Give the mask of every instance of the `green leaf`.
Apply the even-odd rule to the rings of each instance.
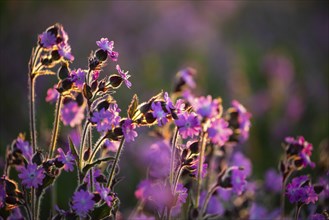
[[[68,137],[69,141],[69,145],[71,152],[75,158],[76,164],[80,163],[79,162],[79,156],[77,152],[76,148],[72,141],[70,137]]]
[[[139,101],[137,94],[136,93],[133,97],[131,102],[128,108],[127,112],[128,118],[132,119],[134,116],[137,110],[137,108]]]
[[[102,158],[97,160],[92,163],[88,164],[83,167],[82,171],[84,175],[88,172],[88,170],[97,165],[103,162],[107,162],[116,159],[113,157],[105,157],[107,158]]]

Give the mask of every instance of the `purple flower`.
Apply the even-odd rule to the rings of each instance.
[[[216,195],[214,195],[210,197],[206,210],[207,215],[208,214],[215,215],[223,215],[225,210],[221,202]],[[200,206],[202,207],[204,205],[205,199],[207,193],[204,190],[201,194],[200,199]]]
[[[245,169],[241,170],[246,174],[247,177],[251,175],[252,171],[252,165],[251,161],[240,152],[235,152],[232,158],[231,166],[232,165],[234,165],[239,167],[243,167]]]
[[[151,186],[152,184],[150,180],[144,180],[142,181],[138,184],[138,185],[136,190],[134,194],[137,199],[140,200],[147,200],[149,196],[149,191],[147,190],[151,189]]]
[[[102,108],[101,110],[94,112],[92,117],[91,118],[91,122],[96,123],[97,131],[100,132],[105,132],[119,125],[120,119],[119,112],[122,111],[118,108],[117,104],[112,104],[109,108],[109,109]]]
[[[312,186],[307,186],[303,187],[304,189],[304,199],[303,197],[302,202],[304,202],[306,204],[312,203],[315,204],[315,203],[318,199],[318,196],[314,190],[314,187]]]
[[[51,49],[55,44],[56,46],[56,37],[53,33],[46,31],[44,32],[38,36],[39,40],[39,42],[40,46],[46,49]]]
[[[96,190],[99,194],[102,199],[106,202],[109,207],[111,207],[113,198],[110,194],[109,196],[110,191],[109,188],[99,185],[101,184],[96,184]]]
[[[297,177],[293,179],[292,179],[291,183],[288,184],[286,188],[286,195],[288,196],[290,203],[292,203],[301,202],[306,204],[313,203],[318,200],[318,195],[314,192],[314,187],[309,184],[310,183],[306,184],[309,180],[308,176],[303,176]]]
[[[104,145],[108,151],[117,152],[119,146],[119,142],[117,141],[111,141],[108,139],[106,139],[104,143]]]
[[[268,212],[265,207],[262,206],[255,203],[252,203],[252,205],[250,209],[249,218],[251,220],[262,219],[266,219],[268,216]]]
[[[170,98],[168,93],[166,92],[165,91],[164,96],[165,104],[167,105],[165,105],[167,112],[171,113],[171,111],[175,109],[175,107],[172,102]]]
[[[196,84],[193,78],[193,77],[196,73],[195,69],[189,68],[185,68],[187,69],[184,69],[178,72],[177,75],[181,80],[191,88],[195,88],[196,86]]]
[[[249,112],[248,113],[244,106],[239,103],[238,101],[234,100],[232,101],[232,105],[235,110],[238,114],[238,120],[237,118],[239,125],[239,138],[242,142],[249,138],[249,130],[251,125],[250,121],[251,115]]]
[[[326,217],[323,215],[319,213],[315,213],[317,214],[313,214],[311,217],[311,220],[326,220]]]
[[[64,125],[69,125],[72,127],[73,127],[80,124],[84,118],[84,107],[79,107],[76,101],[70,101],[67,103],[65,103],[61,109],[61,119]]]
[[[93,196],[94,198],[93,194],[87,191],[85,191],[82,189],[80,189],[80,190],[74,193],[72,200],[72,208],[79,217],[85,218],[90,211],[93,210],[95,202],[94,203]]]
[[[86,72],[83,70],[79,68],[79,69],[71,71],[71,77],[76,86],[80,89],[84,88],[83,87],[83,85],[85,81]]]
[[[265,187],[270,190],[277,193],[281,192],[282,188],[282,175],[279,174],[276,170],[272,169],[271,169],[267,171],[265,175]]]
[[[65,154],[62,148],[58,148],[57,150],[59,154],[56,158],[59,159],[57,160],[64,164],[64,167],[63,167],[65,171],[71,171],[71,173],[74,169],[73,164],[74,166],[75,160],[75,159],[71,152],[71,150],[68,151],[67,154]]]
[[[232,195],[232,189],[228,189],[220,187],[217,191],[217,193],[219,197],[220,198],[224,201],[228,202],[231,199]]]
[[[123,80],[125,84],[128,88],[131,88],[132,84],[128,79],[131,77],[128,73],[130,71],[126,71],[126,73],[123,69],[122,71],[119,65],[116,65],[116,69],[118,72],[120,76]]]
[[[196,98],[193,100],[192,105],[197,114],[201,116],[203,118],[211,118],[217,116],[219,113],[220,103],[217,98],[213,100],[211,96],[209,94],[207,97],[201,96],[203,97]]]
[[[216,118],[216,119],[211,121],[210,126],[207,131],[208,131],[208,135],[211,141],[215,144],[222,146],[229,140],[230,135],[234,134],[233,133],[231,129],[227,127],[230,125],[224,119],[220,118]]]
[[[152,110],[153,110],[152,115],[153,113],[153,117],[157,118],[158,124],[160,127],[165,125],[168,121],[167,117],[166,119],[167,114],[164,111],[160,102],[153,102],[151,106]]]
[[[25,141],[22,137],[18,137],[16,140],[16,145],[17,149],[19,149],[22,153],[22,154],[26,159],[27,161],[31,161],[33,152],[33,150],[31,146],[28,141]]]
[[[136,131],[135,132],[136,126],[133,122],[132,120],[128,119],[126,120],[125,120],[122,126],[122,129],[124,137],[126,141],[126,142],[130,142],[135,140],[135,137],[139,136],[138,135]]]
[[[57,100],[59,96],[59,93],[56,88],[57,88],[57,87],[56,83],[53,87],[48,89],[47,91],[46,102],[55,103]]]
[[[73,143],[76,147],[79,147],[80,143],[81,135],[79,131],[77,130],[79,129],[75,129],[73,130],[69,133],[69,137],[70,137]]]
[[[188,196],[188,190],[183,185],[179,183],[176,188],[175,195],[176,196],[172,197],[173,202],[176,202],[173,204],[172,211],[172,215],[174,216],[178,216],[176,215],[180,214],[182,205],[185,203]],[[176,200],[173,198],[177,198]]]
[[[315,167],[315,163],[310,160],[311,154],[312,156],[313,145],[305,140],[304,137],[300,136],[296,138],[296,139],[292,137],[287,137],[286,136],[285,141],[287,145],[286,150],[288,155],[292,155],[292,156],[296,155],[301,159],[303,168],[304,167],[307,167],[308,165],[313,168]]]
[[[148,216],[143,213],[140,213],[132,218],[135,220],[155,220],[157,219],[153,216]]]
[[[118,58],[118,52],[113,51],[114,47],[114,43],[113,41],[109,41],[108,38],[101,38],[100,41],[96,41],[97,46],[101,49],[107,52],[108,56],[110,56],[112,60],[116,62]]]
[[[232,170],[231,182],[233,190],[236,194],[241,195],[242,193],[245,189],[247,183],[246,179],[246,175],[243,171],[238,168]]]
[[[42,185],[43,180],[45,177],[44,170],[42,167],[38,168],[36,164],[28,164],[26,168],[23,166],[19,168],[19,170],[20,174],[18,175],[19,177],[22,181],[22,185],[27,186],[25,187],[30,188],[32,187],[36,188],[39,186],[37,185]]]
[[[7,220],[23,220],[25,219],[21,212],[19,207],[17,207],[13,209],[12,208],[10,216],[8,216]]]
[[[72,61],[74,60],[74,56],[71,53],[71,49],[70,45],[66,44],[68,43],[63,42],[58,45],[58,52],[60,55],[62,57],[67,60]]]
[[[175,123],[178,128],[179,132],[183,139],[185,139],[188,137],[194,137],[194,135],[198,135],[201,130],[201,128],[199,120],[196,114],[192,112],[190,114],[186,112],[179,115],[177,120],[175,120]]]

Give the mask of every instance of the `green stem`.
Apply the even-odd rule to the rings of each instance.
[[[174,184],[174,177],[175,161],[175,156],[177,140],[178,135],[178,131],[177,126],[175,129],[174,136],[172,140],[172,150],[171,154],[170,171],[170,183],[172,187]]]
[[[296,208],[295,217],[295,218],[293,219],[298,220],[299,215],[301,210],[302,204],[297,204]]]
[[[33,153],[35,153],[37,147],[36,132],[35,113],[35,83],[36,77],[31,75],[30,74],[29,84],[30,98],[29,96],[30,103],[29,101],[30,107],[29,105],[30,113],[30,128],[31,144],[33,149]]]
[[[201,142],[200,140],[201,146],[199,146],[199,162],[198,166],[197,183],[197,192],[196,196],[195,207],[197,208],[199,207],[200,193],[201,193],[202,177],[203,166],[205,150],[207,134],[204,130],[201,135]]]
[[[86,120],[85,125],[84,125],[82,134],[81,139],[80,145],[79,160],[79,169],[82,173],[83,159],[84,144],[86,137],[89,125],[90,124],[88,120]]]
[[[52,135],[50,148],[49,153],[49,158],[52,158],[56,147],[58,135],[59,128],[60,116],[61,113],[60,113],[62,102],[62,95],[60,94],[58,99],[56,103],[55,117],[54,122],[53,130]]]
[[[103,141],[106,139],[106,135],[105,135],[101,137],[100,137],[98,141],[97,141],[92,153],[91,157],[89,158],[88,162],[91,163],[96,155],[96,154],[102,145]]]
[[[116,153],[115,159],[112,165],[110,175],[107,183],[107,187],[109,188],[113,185],[112,184],[114,178],[115,170],[119,160],[119,158],[123,149],[124,141],[124,137],[122,137],[118,150]]]

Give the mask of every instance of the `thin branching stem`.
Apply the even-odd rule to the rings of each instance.
[[[176,147],[178,136],[178,130],[176,126],[175,128],[174,135],[172,141],[172,150],[171,154],[170,171],[170,183],[172,187],[173,190],[174,180],[175,163],[175,157]]]
[[[36,124],[35,119],[36,121],[35,114],[35,83],[36,77],[31,75],[30,74],[29,85],[30,97],[29,97],[30,123],[30,128],[31,144],[33,149],[33,153],[35,152],[37,147],[36,128]]]
[[[49,157],[52,158],[53,156],[54,151],[56,147],[58,135],[59,129],[60,116],[61,112],[62,99],[62,95],[59,95],[59,97],[56,103],[55,117],[54,122],[53,130],[52,135],[50,148],[49,153]]]
[[[302,204],[300,203],[298,203],[296,207],[295,217],[294,220],[298,220],[299,215],[302,207]]]
[[[86,120],[86,121],[83,128],[81,139],[80,145],[79,160],[79,170],[82,171],[83,161],[83,154],[86,136],[88,132],[87,133],[88,129],[88,128],[90,124],[88,120]]]
[[[214,185],[208,193],[207,192],[206,198],[203,205],[200,213],[199,214],[200,217],[203,216],[203,215],[205,212],[208,205],[210,199],[213,194],[218,188],[218,187],[216,184],[215,187]]]
[[[107,184],[107,187],[111,187],[112,185],[113,180],[114,178],[115,170],[119,160],[121,153],[123,149],[125,139],[123,138],[125,137],[122,137],[118,150],[116,153],[115,159],[112,165],[109,177]]]
[[[93,151],[91,157],[90,157],[88,162],[91,163],[96,155],[96,154],[99,150],[102,145],[102,144],[106,138],[106,135],[103,135],[103,136],[99,138],[99,139],[96,143],[94,149],[93,147]]]

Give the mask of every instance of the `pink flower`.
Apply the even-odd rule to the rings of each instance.
[[[56,90],[57,86],[56,83],[53,87],[48,89],[47,91],[46,102],[55,103],[57,100],[59,96],[59,92]]]
[[[138,135],[136,131],[135,132],[136,126],[133,122],[132,120],[128,119],[126,120],[125,120],[122,126],[123,135],[124,135],[126,142],[131,142],[135,140],[135,137],[139,136]]]
[[[84,118],[84,109],[83,107],[79,107],[76,101],[71,101],[65,104],[64,105],[61,110],[61,119],[64,125],[69,125],[72,127],[73,127],[80,124]]]
[[[131,77],[128,73],[130,71],[126,71],[126,73],[123,69],[122,71],[119,65],[116,65],[116,68],[120,76],[123,80],[125,84],[128,88],[131,88],[132,84],[128,79]]]
[[[178,115],[178,119],[174,121],[176,122],[175,123],[178,128],[180,134],[184,139],[188,137],[192,137],[192,138],[196,135],[198,135],[201,130],[201,128],[199,120],[196,114],[192,112],[193,113],[188,114],[186,111],[185,113]]]
[[[100,49],[101,49],[107,52],[108,56],[111,57],[112,60],[116,62],[118,58],[119,54],[117,53],[119,52],[113,51],[114,47],[114,43],[113,41],[109,41],[108,38],[101,38],[100,41],[96,41],[96,43]]]
[[[208,135],[211,141],[215,144],[222,146],[229,140],[230,135],[234,134],[233,133],[231,129],[229,128],[228,127],[229,124],[224,119],[220,118],[216,118],[216,119],[211,121],[210,126],[208,129]]]
[[[213,100],[211,96],[209,94],[207,97],[201,96],[203,97],[196,98],[192,101],[192,105],[197,114],[201,116],[203,118],[211,118],[217,116],[219,112],[220,103],[217,98]]]
[[[67,60],[72,61],[74,60],[74,56],[71,53],[71,49],[70,45],[66,44],[68,43],[63,42],[62,43],[58,45],[58,52],[60,55],[62,57]]]

